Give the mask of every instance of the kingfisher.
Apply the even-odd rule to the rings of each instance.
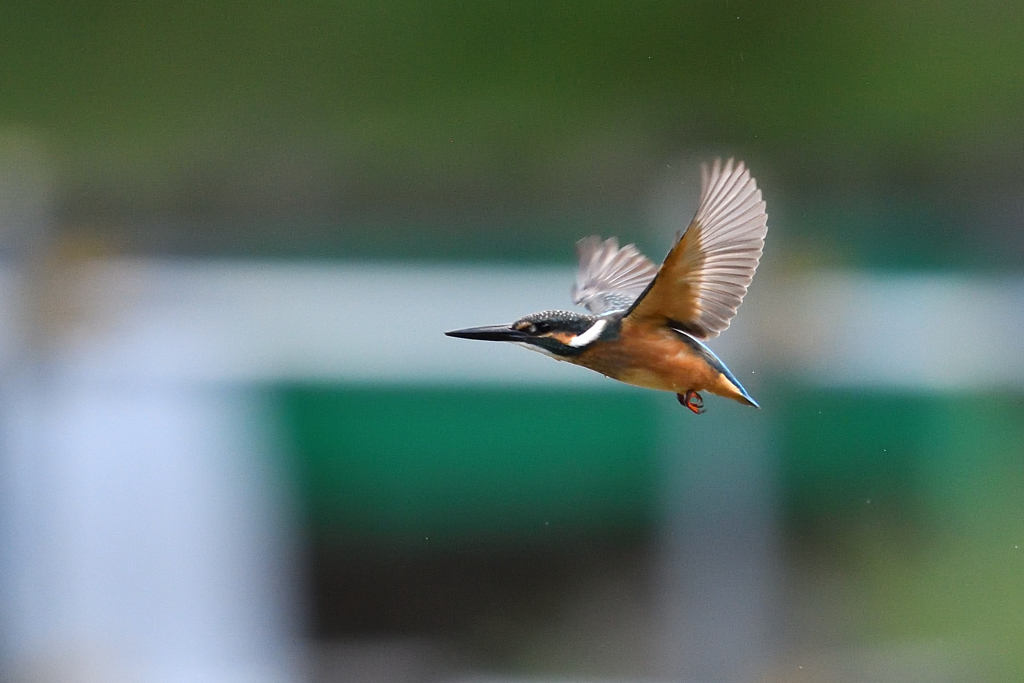
[[[725,364],[703,343],[727,329],[746,293],[761,258],[767,230],[767,215],[762,193],[743,162],[714,160],[710,167],[703,163],[700,201],[693,220],[678,236],[659,269],[632,244],[619,248],[617,238],[586,237],[576,244],[579,264],[572,300],[589,310],[589,314],[555,309],[527,315],[512,323],[448,331],[447,336],[468,339],[511,342],[560,360],[579,365],[630,385],[677,393],[678,402],[696,414],[705,412],[702,390],[754,407],[760,407]]]

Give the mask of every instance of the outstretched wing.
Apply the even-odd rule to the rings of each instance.
[[[702,164],[702,186],[700,203],[695,216],[686,231],[670,252],[656,277],[627,313],[626,317],[634,321],[651,320],[676,326],[700,338],[713,338],[728,327],[748,288],[760,259],[767,230],[767,216],[761,192],[743,163],[734,164],[732,158],[723,165],[716,159],[711,168]]]
[[[611,311],[627,309],[644,290],[655,276],[658,268],[631,244],[619,248],[616,237],[612,237],[602,242],[598,236],[591,236],[578,241],[576,247],[580,262],[575,283],[572,290],[573,303],[584,306],[597,316]]]

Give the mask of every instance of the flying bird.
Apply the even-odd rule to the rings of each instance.
[[[727,329],[747,291],[761,257],[768,225],[762,193],[742,162],[715,160],[710,168],[703,164],[700,202],[693,220],[678,238],[659,269],[632,244],[619,248],[616,238],[585,237],[576,244],[580,264],[572,296],[575,304],[585,306],[591,314],[557,310],[532,313],[510,324],[470,328],[446,332],[448,336],[469,339],[512,342],[633,385],[676,393],[680,403],[696,414],[704,412],[703,390],[751,406],[760,407],[728,368],[704,343]]]

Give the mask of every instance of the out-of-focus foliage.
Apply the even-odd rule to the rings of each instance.
[[[150,138],[158,149],[201,128],[275,135],[327,130],[341,137],[447,157],[451,138],[543,150],[574,136],[594,135],[595,112],[629,111],[639,117],[636,128],[659,124],[673,130],[688,119],[706,121],[701,130],[681,133],[694,142],[719,133],[764,137],[767,143],[802,143],[811,138],[832,143],[930,145],[973,134],[985,138],[1000,128],[1019,142],[1023,134],[1005,125],[1024,108],[1019,94],[1024,85],[1023,10],[1013,2],[801,3],[768,6],[741,0],[714,2],[527,2],[508,4],[464,2],[257,2],[135,3],[129,6],[65,2],[8,7],[3,26],[4,116],[52,128],[60,136],[86,144],[99,137]]]
[[[814,184],[830,179],[860,183],[957,177],[983,167],[987,176],[1008,170],[1022,176],[1014,154],[1024,146],[1024,9],[1015,2],[803,2],[768,4],[737,0],[706,2],[284,2],[269,0],[100,5],[80,1],[8,6],[0,31],[0,120],[47,135],[61,162],[73,216],[158,210],[221,215],[272,209],[279,214],[408,206],[438,210],[518,202],[630,203],[647,186],[654,166],[689,148],[773,158],[785,183]]]

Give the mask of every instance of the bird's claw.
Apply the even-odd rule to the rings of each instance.
[[[702,396],[694,390],[689,390],[684,394],[677,394],[677,399],[679,403],[691,411],[696,414],[701,414],[705,412],[704,403]]]

